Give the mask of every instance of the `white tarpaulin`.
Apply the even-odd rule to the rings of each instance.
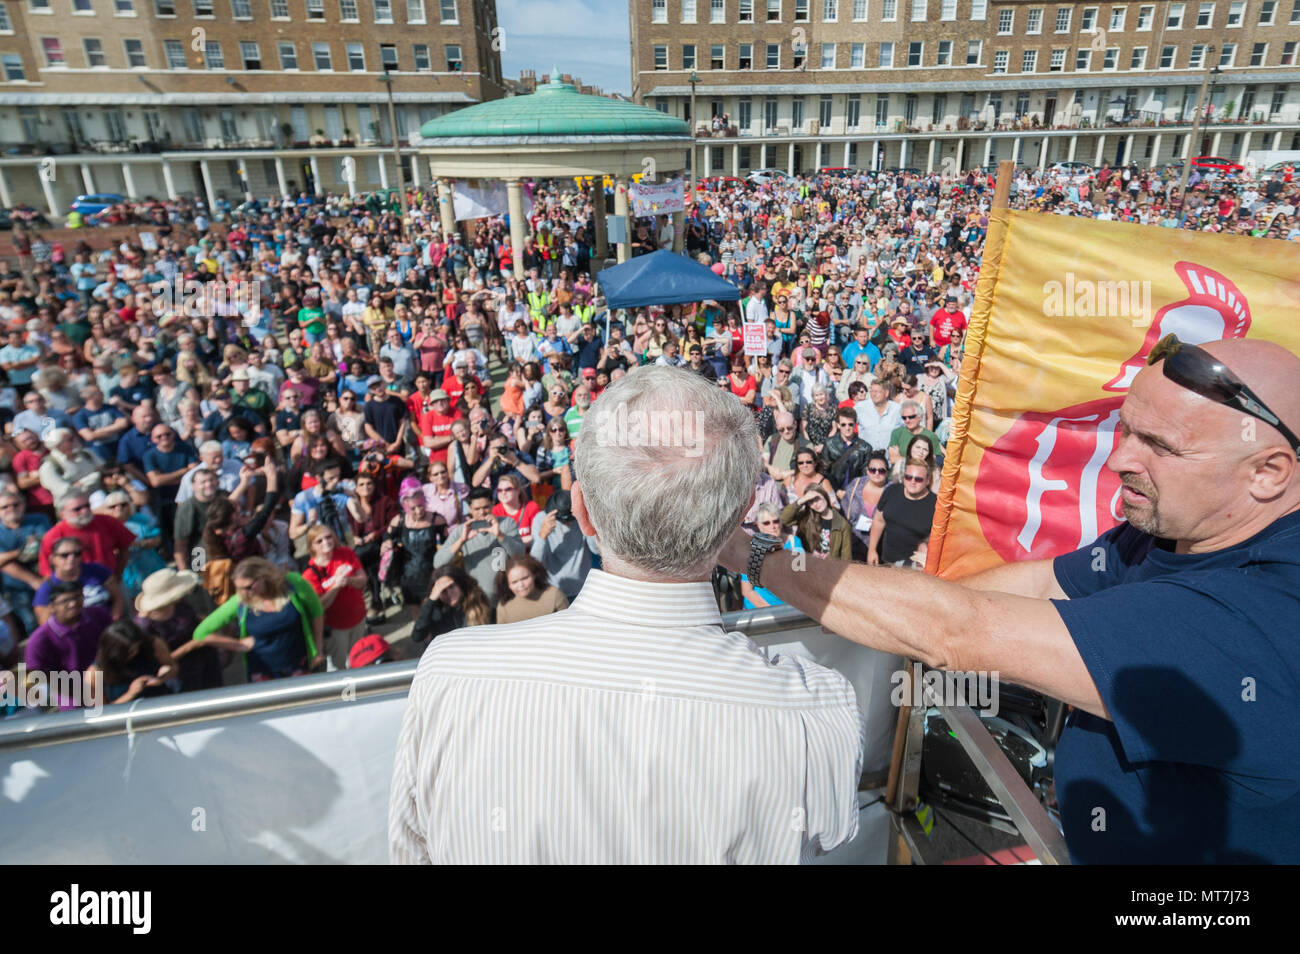
[[[503,215],[508,214],[508,197],[506,183],[502,180],[485,179],[481,180],[459,180],[453,183],[454,219],[458,221]],[[524,216],[531,215],[533,204],[529,189],[521,186]]]
[[[10,864],[166,864],[385,863],[387,859],[387,803],[397,736],[407,694],[399,694],[286,710],[0,753],[0,857]]]
[[[667,214],[684,211],[684,182],[680,177],[663,183],[653,183],[637,182],[630,187],[629,192],[633,214],[637,216],[645,216]]]
[[[0,859],[9,864],[160,864],[385,863],[387,859],[387,812],[393,760],[407,693],[399,693],[271,711],[219,720],[30,748],[0,750]],[[824,632],[816,625],[757,636],[754,642],[770,651],[801,655],[840,671],[853,683],[867,727],[864,772],[888,766],[897,712],[890,700],[892,674],[902,667],[901,657],[880,653]],[[825,857],[828,863],[883,863],[889,821],[880,804],[863,811],[859,838]]]

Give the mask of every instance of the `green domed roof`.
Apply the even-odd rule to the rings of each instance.
[[[626,101],[579,93],[575,86],[562,82],[557,71],[552,73],[551,83],[539,85],[533,94],[493,100],[452,112],[424,123],[419,131],[422,138],[548,136],[690,136],[688,123],[662,112]]]

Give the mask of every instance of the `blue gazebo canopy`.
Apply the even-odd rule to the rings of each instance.
[[[737,301],[741,297],[739,288],[692,259],[668,250],[660,250],[601,271],[598,278],[609,308],[628,308],[640,306],[692,303],[710,299],[721,301]]]

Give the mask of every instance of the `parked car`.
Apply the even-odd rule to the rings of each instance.
[[[1225,174],[1238,174],[1244,171],[1244,165],[1227,158],[1207,155],[1194,157],[1191,161],[1192,166],[1202,172],[1213,171]]]
[[[885,171],[891,174],[902,174],[919,176],[923,174],[919,168],[915,167],[888,167]]]
[[[1064,161],[1055,163],[1049,168],[1052,173],[1071,177],[1074,181],[1080,181],[1092,176],[1096,170],[1090,164],[1078,161]]]
[[[698,187],[703,190],[712,192],[739,189],[743,189],[745,181],[739,178],[730,176],[711,176],[698,179]]]
[[[126,202],[127,198],[122,195],[113,193],[79,194],[69,207],[70,211],[79,212],[87,221],[103,212],[112,206]]]
[[[850,167],[821,167],[817,170],[819,175],[841,178],[854,176],[858,174],[858,170]]]
[[[746,178],[752,183],[760,185],[766,184],[770,182],[783,183],[794,180],[787,172],[779,169],[769,168],[752,170]]]

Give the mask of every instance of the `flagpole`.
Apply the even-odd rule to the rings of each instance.
[[[1010,190],[1015,173],[1014,161],[1004,159],[999,165],[975,296],[966,333],[960,374],[934,520],[927,548],[926,571],[937,575],[962,463],[976,382],[1000,267],[1008,223]]]
[[[934,575],[938,568],[964,449],[976,379],[1006,237],[1011,183],[1015,173],[1015,163],[1009,159],[1000,162],[989,217],[989,225],[969,323],[966,332],[957,400],[954,409],[940,490],[927,551],[926,572]],[[922,739],[920,726],[913,717],[912,708],[906,697],[898,712],[884,802],[898,816],[909,815],[917,811]],[[889,842],[891,863],[909,863],[912,855],[900,830],[894,829]],[[919,663],[909,660],[904,664],[910,677],[908,685],[921,678],[922,668]]]

